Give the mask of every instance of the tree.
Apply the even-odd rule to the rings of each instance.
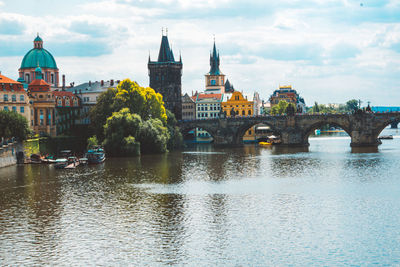
[[[139,134],[139,138],[142,153],[152,153],[167,152],[167,143],[170,137],[167,127],[164,126],[161,120],[157,118],[158,119],[151,119],[144,121],[140,130]]]
[[[274,115],[280,115],[285,114],[287,107],[289,104],[289,103],[283,100],[280,100],[279,103],[271,108],[271,114]]]
[[[313,107],[313,112],[318,113],[320,112],[320,110],[319,106],[317,102],[316,101]]]
[[[125,78],[115,89],[111,88],[99,95],[98,101],[94,108],[90,112],[91,124],[99,140],[104,140],[103,126],[105,125],[107,118],[111,116],[113,112],[117,112],[124,108],[128,108],[129,112],[133,114],[138,114],[143,121],[152,118],[159,118],[165,126],[167,122],[166,108],[165,109],[161,94],[157,93],[151,88],[147,87],[148,88],[141,87],[135,82]]]
[[[109,88],[98,97],[97,104],[91,109],[89,114],[91,122],[91,127],[99,140],[104,140],[104,126],[108,117],[110,117],[115,110],[114,99],[118,91],[114,88]]]
[[[21,141],[26,139],[30,131],[28,124],[28,122],[25,117],[15,112],[11,111],[0,111],[0,137],[6,138],[10,138],[15,137],[16,139]]]
[[[88,138],[87,143],[87,147],[88,149],[99,145],[99,144],[98,140],[96,136],[91,136],[93,137]]]
[[[177,127],[177,121],[175,116],[171,111],[167,110],[166,112],[167,116],[167,127],[170,137],[167,144],[167,148],[170,149],[178,148],[182,146],[183,144],[183,137],[179,129],[179,127]]]
[[[139,145],[136,141],[140,131],[142,124],[142,120],[139,115],[130,113],[128,108],[124,108],[118,112],[114,112],[111,117],[108,118],[106,123],[104,127],[104,131],[105,139],[103,143],[107,152],[115,156],[131,156],[135,155],[133,147]]]
[[[346,107],[348,111],[356,111],[358,108],[358,101],[355,99],[353,99],[346,102]]]

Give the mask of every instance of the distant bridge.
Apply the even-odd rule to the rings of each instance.
[[[373,112],[378,113],[396,112],[400,112],[400,107],[381,106],[376,106],[371,108]],[[398,127],[399,121],[398,121],[391,123],[391,128],[397,129]]]
[[[395,122],[400,121],[400,112],[391,112],[389,113],[372,113],[350,114],[300,115],[288,116],[284,115],[278,116],[235,117],[184,121],[180,121],[179,125],[182,133],[185,134],[194,128],[201,128],[207,131],[214,139],[214,144],[220,144],[235,145],[242,144],[243,136],[248,129],[257,124],[263,124],[268,125],[275,134],[280,135],[282,145],[291,146],[309,146],[308,137],[315,130],[327,124],[340,127],[351,137],[351,147],[376,146],[380,144],[378,137],[382,130],[387,126]]]

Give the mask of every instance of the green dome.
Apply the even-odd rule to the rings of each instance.
[[[33,48],[25,55],[22,61],[20,69],[29,68],[35,68],[39,65],[42,69],[43,68],[57,69],[57,66],[53,56],[45,49]]]

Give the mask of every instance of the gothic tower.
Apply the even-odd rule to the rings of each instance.
[[[149,71],[150,87],[154,89],[157,92],[163,95],[163,99],[166,108],[173,112],[178,120],[182,119],[181,81],[182,71],[182,60],[180,56],[179,61],[175,61],[173,53],[170,48],[167,35],[162,34],[162,37],[160,49],[157,61],[151,61],[150,57],[149,55],[148,67]]]
[[[225,93],[225,75],[219,70],[220,60],[219,53],[217,53],[216,45],[215,44],[215,39],[214,41],[213,51],[210,55],[210,72],[205,75],[206,89],[206,93]]]

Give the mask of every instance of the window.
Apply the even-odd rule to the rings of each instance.
[[[8,95],[6,94],[4,94],[3,99],[6,103],[8,100]]]
[[[12,111],[16,112],[17,111],[17,107],[15,106],[13,106],[12,109]]]
[[[12,95],[12,102],[16,102],[16,95]]]
[[[4,106],[4,110],[6,111],[10,110],[8,108],[8,106]]]
[[[24,113],[24,107],[20,107],[20,113]]]
[[[211,80],[211,85],[216,85],[216,80]]]
[[[24,95],[20,95],[20,101],[23,102],[24,100]]]
[[[29,84],[30,82],[30,75],[29,74],[25,74],[25,82]]]
[[[44,118],[43,111],[41,108],[40,113],[40,125],[43,125],[44,123]]]
[[[245,115],[245,110],[242,110],[242,115]]]
[[[52,72],[51,77],[51,83],[54,84],[54,74]]]
[[[62,106],[62,101],[59,97],[58,102],[58,106]]]
[[[252,114],[251,110],[248,110],[248,115],[251,115]]]
[[[65,100],[65,106],[68,107],[70,106],[70,100],[71,99],[67,98]]]

